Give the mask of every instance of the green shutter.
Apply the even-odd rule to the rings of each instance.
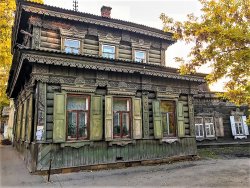
[[[17,125],[17,132],[16,137],[18,141],[20,139],[21,125],[22,111],[22,106],[20,103],[18,109]]]
[[[58,143],[67,141],[66,140],[66,102],[65,98],[66,94],[62,93],[55,93],[54,96],[54,111],[53,118],[54,116],[53,129],[53,142]]]
[[[29,100],[28,107],[28,125],[27,136],[26,140],[27,138],[28,143],[30,143],[31,139],[32,122],[33,110],[33,96],[31,95]]]
[[[22,122],[22,126],[21,131],[22,129],[21,134],[21,140],[24,141],[25,139],[25,134],[26,126],[26,122],[27,108],[27,100],[25,100],[23,110]]]
[[[112,96],[105,96],[105,140],[108,141],[112,140],[113,138],[113,101]]]
[[[98,96],[96,95],[91,97],[91,112],[90,116],[91,120],[90,127],[90,140],[102,140],[103,130],[103,126],[102,119],[103,121],[102,114],[102,96]]]
[[[160,101],[156,100],[155,99],[152,103],[153,109],[153,116],[154,132],[154,136],[157,140],[158,139],[162,138],[163,134],[162,129],[162,118],[160,110]]]
[[[177,113],[178,129],[178,136],[180,137],[184,137],[185,135],[185,130],[184,119],[183,104],[182,102],[178,102],[177,109]]]
[[[136,139],[141,139],[142,137],[142,125],[141,108],[141,99],[139,98],[134,98],[133,101],[133,138]]]

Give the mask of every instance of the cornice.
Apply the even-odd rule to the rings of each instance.
[[[179,75],[176,73],[172,73],[164,71],[154,70],[150,67],[136,67],[128,66],[125,62],[124,65],[117,65],[97,62],[93,62],[80,60],[74,60],[70,59],[47,56],[30,54],[23,54],[22,57],[22,62],[25,58],[26,59],[30,62],[45,64],[62,66],[71,67],[90,69],[94,70],[111,71],[115,72],[132,73],[138,73],[142,75],[154,76],[168,78],[174,79],[191,81],[198,82],[206,82],[202,78],[194,76],[187,76]]]

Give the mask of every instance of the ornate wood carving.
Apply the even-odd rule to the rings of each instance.
[[[193,136],[195,135],[195,131],[194,118],[194,110],[193,101],[193,97],[192,95],[188,95],[188,100],[189,116],[190,131],[190,135]]]
[[[32,48],[39,48],[40,46],[40,32],[41,32],[39,27],[33,27],[33,31],[32,44]]]
[[[41,8],[33,7],[27,5],[23,5],[22,8],[27,12],[37,13],[38,14],[48,16],[57,17],[61,19],[71,20],[88,23],[102,26],[125,30],[150,36],[169,40],[172,42],[174,42],[170,34],[164,33],[159,30],[157,30],[153,31],[148,29],[150,27],[142,26],[146,29],[140,28],[140,25],[134,26],[130,25],[129,22],[122,22],[121,20],[121,23],[106,21],[103,20],[98,17],[94,18],[94,15],[92,18],[83,16],[84,15],[73,15],[69,13],[55,11]]]

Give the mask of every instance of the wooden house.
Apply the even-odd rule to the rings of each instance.
[[[204,83],[204,75],[200,74],[184,76],[179,75],[178,70],[165,66],[165,52],[169,46],[175,42],[171,33],[165,33],[160,30],[142,25],[110,18],[111,7],[102,7],[102,16],[99,16],[18,0],[12,39],[13,60],[7,90],[8,95],[14,99],[16,108],[14,132],[14,145],[22,155],[30,172],[34,172],[48,169],[50,160],[52,160],[51,169],[58,169],[76,168],[81,169],[93,166],[138,163],[157,160],[163,160],[170,157],[189,156],[196,155],[196,146],[194,122],[193,95],[198,93],[198,85]]]
[[[200,91],[198,94],[194,95],[194,103],[195,125],[195,130],[196,140],[198,141],[198,145],[202,146],[203,145],[216,144],[221,144],[237,142],[250,142],[249,132],[249,128],[246,122],[248,111],[248,105],[236,106],[235,104],[228,101],[220,98],[214,92],[210,92],[207,88],[206,90]]]

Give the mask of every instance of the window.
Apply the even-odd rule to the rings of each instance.
[[[145,63],[146,61],[146,56],[144,51],[135,51],[135,60],[136,62]]]
[[[234,119],[235,119],[235,123],[236,135],[243,135],[244,134],[242,120],[241,116],[235,116]]]
[[[215,135],[214,118],[212,117],[195,117],[195,126],[196,138],[214,138],[215,136]]]
[[[215,136],[214,125],[213,121],[213,117],[205,117],[204,119],[205,127],[206,137],[214,137]]]
[[[130,137],[130,132],[131,118],[131,103],[130,99],[126,98],[114,98],[113,101],[113,137],[116,138],[126,138]]]
[[[195,125],[196,137],[199,138],[203,138],[204,136],[203,120],[203,118],[201,117],[196,117],[195,120]]]
[[[79,54],[80,45],[80,41],[79,40],[65,39],[64,44],[64,50],[66,53],[70,53]]]
[[[102,56],[107,58],[111,58],[114,59],[115,57],[115,46],[105,45],[103,45],[102,48]]]
[[[162,116],[163,135],[164,137],[169,136],[176,136],[176,131],[175,114],[175,102],[173,101],[161,101],[160,107]]]
[[[67,139],[70,140],[87,139],[88,137],[89,117],[89,97],[87,96],[73,95],[68,95],[67,100]]]

